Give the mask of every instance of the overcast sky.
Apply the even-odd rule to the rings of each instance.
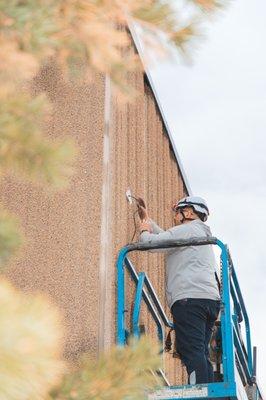
[[[224,13],[210,23],[205,30],[207,37],[192,54],[193,64],[184,61],[177,55],[176,60],[160,63],[150,71],[162,105],[193,193],[204,197],[208,201],[211,215],[208,221],[214,235],[229,244],[251,322],[252,343],[258,346],[258,376],[262,387],[266,393],[266,345],[265,338],[266,322],[265,318],[266,298],[266,245],[265,241],[266,213],[265,201],[266,189],[266,6],[265,0],[244,0],[232,2]]]

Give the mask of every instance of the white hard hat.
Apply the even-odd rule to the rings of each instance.
[[[203,214],[204,218],[204,223],[207,219],[209,214],[209,210],[206,202],[203,198],[195,196],[187,196],[176,203],[173,208],[175,211],[181,208],[189,207],[193,207],[195,211],[200,213]]]

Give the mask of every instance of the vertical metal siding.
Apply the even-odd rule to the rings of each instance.
[[[136,102],[129,106],[121,105],[114,100],[112,135],[115,145],[113,151],[113,164],[115,180],[113,189],[114,195],[114,218],[113,225],[115,240],[111,245],[113,249],[113,272],[110,285],[114,288],[115,276],[115,261],[119,248],[130,241],[134,232],[133,213],[136,207],[126,203],[125,196],[126,190],[129,186],[134,194],[144,197],[147,202],[150,214],[158,223],[161,227],[166,229],[173,225],[171,206],[173,201],[185,195],[183,181],[174,155],[152,92],[149,86],[144,83],[143,75],[139,73],[130,73],[129,78],[129,84],[138,89],[139,95]],[[164,292],[165,277],[164,256],[160,254],[148,254],[143,253],[129,255],[137,270],[147,272],[161,301],[167,310]],[[165,359],[169,378],[172,383],[181,383],[184,375],[183,371],[179,362],[166,354]],[[147,331],[156,337],[156,328],[149,315],[146,306],[143,305],[140,320],[144,324]],[[130,313],[135,292],[134,286],[127,278],[127,300],[128,312],[125,319],[130,326]],[[115,292],[111,294],[112,300],[109,305],[108,313],[115,315]],[[113,340],[115,340],[115,324],[109,327],[113,332]]]

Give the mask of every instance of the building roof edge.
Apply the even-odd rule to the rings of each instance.
[[[161,103],[157,92],[151,75],[149,71],[145,69],[145,72],[156,101],[158,107],[167,133],[171,143],[175,157],[183,179],[186,189],[189,195],[192,195],[192,191],[189,183],[183,166],[179,155],[176,146],[171,130],[168,123]],[[139,55],[145,68],[144,57],[143,49],[133,24],[129,22],[128,24],[130,32]]]

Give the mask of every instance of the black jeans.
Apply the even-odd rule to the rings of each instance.
[[[190,384],[199,383],[206,383],[213,382],[213,370],[212,365],[209,359],[209,350],[208,348],[214,324],[220,309],[220,301],[218,301],[207,299],[199,299],[189,298],[176,301],[173,305],[171,309],[173,317],[176,336],[176,349],[186,367]]]

